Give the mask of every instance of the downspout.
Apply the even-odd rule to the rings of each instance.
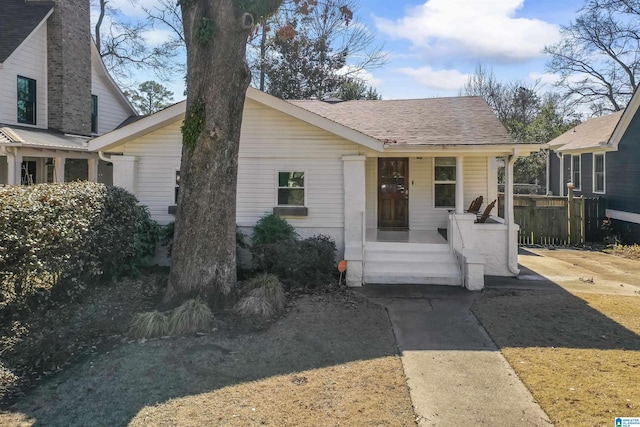
[[[112,163],[112,161],[110,157],[106,157],[102,151],[98,151],[98,155],[100,159],[106,162],[111,163]]]
[[[507,264],[509,271],[516,276],[520,275],[520,271],[517,267],[517,245],[512,243],[516,240],[514,224],[515,223],[514,214],[514,203],[513,199],[514,193],[514,188],[513,167],[516,161],[519,157],[519,152],[515,148],[513,154],[508,157],[507,172],[507,185],[509,189],[509,193],[510,197],[507,198],[506,203],[507,211],[506,220],[508,229],[507,250],[508,257]],[[516,260],[515,266],[513,266],[511,262],[512,258]]]

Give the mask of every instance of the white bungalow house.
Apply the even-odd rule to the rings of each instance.
[[[111,164],[99,161],[98,154],[88,151],[88,139],[114,129],[136,112],[109,75],[91,38],[89,0],[1,0],[0,5],[0,85],[0,184],[25,184],[68,181],[79,179],[111,183]]]
[[[347,282],[352,286],[374,283],[421,283],[463,285],[471,289],[483,289],[485,275],[513,276],[518,274],[516,237],[518,227],[513,221],[512,177],[513,165],[518,156],[539,150],[540,145],[515,144],[486,103],[478,97],[439,98],[401,101],[352,101],[332,104],[320,101],[284,101],[249,87],[245,106],[240,144],[237,201],[237,224],[250,229],[262,215],[273,212],[286,218],[302,236],[321,234],[332,236],[348,265]],[[153,217],[161,223],[173,221],[178,190],[181,149],[181,128],[186,104],[182,102],[90,141],[89,149],[114,162],[113,183],[134,193],[141,203],[148,206]],[[491,217],[487,223],[475,223],[476,215],[464,212],[473,200],[482,195],[487,204],[497,198],[497,168],[503,158],[506,166],[507,186],[505,218]]]

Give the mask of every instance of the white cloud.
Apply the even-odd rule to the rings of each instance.
[[[374,88],[378,86],[383,82],[381,79],[377,78],[370,72],[366,70],[360,69],[356,69],[356,67],[349,65],[347,65],[336,72],[340,75],[349,75],[353,77],[357,78],[363,81],[366,85],[374,87]]]
[[[543,87],[550,87],[554,85],[560,79],[559,75],[552,73],[548,73],[532,72],[528,74],[531,80],[539,82]]]
[[[398,39],[409,39],[416,48],[426,50],[429,55],[467,55],[475,57],[506,61],[521,61],[541,56],[544,46],[554,43],[559,39],[559,30],[557,26],[537,19],[521,18],[515,15],[522,6],[525,0],[429,0],[422,5],[409,8],[405,16],[395,21],[378,17],[374,18],[377,27],[380,31]]]
[[[412,77],[422,85],[430,89],[448,91],[457,91],[461,89],[468,79],[468,75],[454,69],[442,70],[434,70],[432,67],[426,66],[419,68],[401,68],[397,71]]]
[[[142,36],[146,42],[148,46],[153,47],[157,47],[162,45],[162,44],[171,40],[174,35],[173,31],[169,29],[153,29],[142,32]]]

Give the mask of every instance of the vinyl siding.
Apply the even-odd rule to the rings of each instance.
[[[357,146],[332,134],[264,106],[251,100],[246,100],[240,146],[237,201],[237,224],[249,228],[264,214],[271,213],[277,202],[277,188],[276,175],[278,171],[305,171],[305,186],[307,205],[309,212],[307,217],[291,217],[286,219],[295,227],[326,229],[331,228],[342,228],[344,223],[343,168],[342,156],[356,154]],[[154,219],[162,223],[173,221],[174,217],[166,212],[169,206],[174,204],[174,172],[180,168],[181,145],[180,120],[159,130],[126,144],[123,148],[124,154],[138,157],[137,170],[136,194],[141,203],[148,206]]]
[[[637,111],[620,142],[618,147],[618,151],[607,153],[605,157],[606,167],[606,193],[604,196],[607,200],[607,208],[609,209],[640,214],[640,142],[639,138],[640,132],[640,115]]]
[[[132,114],[128,106],[126,106],[107,77],[99,73],[93,58],[92,60],[91,70],[92,74],[91,92],[98,97],[98,124],[97,134],[103,134],[114,129]]]
[[[447,228],[449,209],[435,208],[433,197],[434,186],[433,181],[433,158],[427,157],[410,157],[409,162],[409,178],[410,182],[409,201],[409,227],[413,230],[432,230],[438,228]],[[483,157],[464,158],[464,203],[465,209],[469,206],[472,200],[481,195],[485,198],[483,209],[491,202],[488,198],[488,160]],[[377,158],[368,158],[366,165],[366,187],[367,228],[377,228]],[[496,208],[494,214],[498,213]]]
[[[0,123],[12,125],[17,124],[17,79],[18,75],[36,80],[36,128],[48,128],[47,117],[47,27],[46,23],[30,35],[16,51],[5,61],[0,69]]]

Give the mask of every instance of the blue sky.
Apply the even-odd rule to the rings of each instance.
[[[519,80],[532,84],[537,78],[548,89],[556,77],[545,73],[545,58],[542,53],[543,46],[556,42],[559,37],[559,26],[570,23],[585,0],[399,0],[394,1],[360,0],[360,7],[355,16],[376,34],[377,40],[389,54],[389,61],[385,66],[370,73],[369,81],[385,99],[418,98],[440,96],[455,96],[478,64],[491,67],[499,80]],[[152,6],[156,0],[136,0],[138,4],[134,6],[130,0],[110,0],[130,17],[142,16],[140,5]],[[183,80],[178,78],[173,82],[162,82],[176,94],[175,99],[179,100],[183,91]],[[152,75],[137,75],[133,78],[139,82],[156,78]],[[162,40],[162,30],[149,35],[149,40]]]

